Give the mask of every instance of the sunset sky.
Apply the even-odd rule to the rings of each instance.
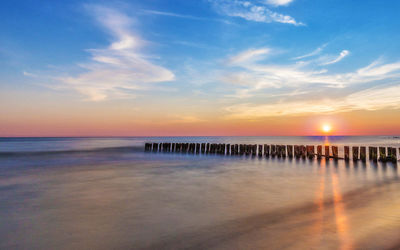
[[[333,135],[400,135],[400,0],[370,0],[360,1],[338,0],[172,0],[122,1],[60,1],[6,0],[0,4],[0,136],[103,136],[252,135],[320,135],[323,124],[331,124]]]

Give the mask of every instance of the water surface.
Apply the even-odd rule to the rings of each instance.
[[[211,155],[196,155],[169,153],[143,153],[143,143],[148,141],[171,142],[206,142],[272,144],[337,144],[342,151],[343,145],[390,146],[399,148],[400,138],[391,136],[373,137],[211,137],[143,138],[0,138],[0,249],[159,249],[246,249],[395,249],[399,247],[400,223],[400,184],[397,165],[391,163],[349,162],[321,159],[307,160]]]

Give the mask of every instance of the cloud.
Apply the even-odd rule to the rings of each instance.
[[[239,53],[235,56],[232,56],[227,60],[235,63],[227,66],[235,66],[235,70],[227,69],[220,74],[220,80],[233,86],[242,86],[235,91],[241,94],[242,98],[244,92],[248,97],[252,93],[257,94],[261,89],[272,88],[280,89],[281,88],[298,88],[308,86],[320,86],[332,88],[344,88],[351,85],[399,77],[400,73],[400,62],[388,64],[384,64],[380,61],[376,61],[365,67],[352,72],[344,73],[331,73],[325,68],[321,68],[321,66],[311,62],[296,62],[288,64],[280,64],[260,63],[259,60],[265,58],[261,56],[272,51],[265,48],[260,49],[250,49]],[[339,61],[349,54],[348,50],[343,50],[341,54],[336,58],[328,63],[324,63],[325,66]]]
[[[267,59],[267,55],[274,54],[273,49],[265,48],[251,48],[229,57],[228,61],[235,63],[227,64],[227,69],[221,71],[219,78],[224,83],[227,94],[224,95],[226,102],[231,103],[226,109],[229,118],[244,118],[289,115],[297,115],[314,113],[345,112],[356,110],[371,110],[389,108],[399,108],[400,94],[398,94],[400,78],[400,62],[386,63],[381,59],[376,60],[366,66],[347,72],[330,72],[329,65],[342,59],[350,53],[344,49],[341,54],[323,65],[318,63],[319,59],[308,61],[299,61],[282,64],[271,63],[273,57]],[[369,89],[354,93],[355,86],[362,88],[369,85]],[[384,80],[385,84],[397,82],[395,86],[380,87]],[[336,94],[340,93],[340,97],[336,99],[331,90]],[[320,98],[321,95],[328,98]]]
[[[156,15],[173,17],[180,18],[196,20],[203,21],[210,21],[221,22],[227,24],[231,24],[231,22],[227,21],[227,20],[211,18],[201,17],[196,16],[179,14],[171,12],[160,11],[154,10],[143,9],[142,12],[149,14]]]
[[[168,82],[174,80],[174,74],[166,68],[155,64],[147,59],[150,57],[140,53],[140,50],[146,43],[137,35],[133,33],[131,27],[133,23],[132,19],[124,14],[116,10],[100,6],[89,5],[87,8],[92,13],[96,20],[105,31],[110,34],[113,40],[108,47],[101,49],[91,49],[87,50],[91,56],[89,61],[78,65],[86,72],[75,76],[65,76],[57,78],[68,88],[71,88],[84,95],[90,100],[95,101],[104,100],[108,98],[123,98],[135,95],[135,91],[142,89],[149,89],[152,83]]]
[[[322,63],[320,64],[323,65],[327,65],[336,63],[340,61],[350,54],[351,53],[347,50],[342,50],[340,54],[336,57],[335,58]]]
[[[309,100],[291,101],[284,101],[268,104],[251,104],[249,103],[234,105],[225,108],[228,113],[227,118],[241,119],[284,116],[292,115],[291,116],[311,114],[323,114],[346,112],[358,110],[368,110],[368,111],[384,109],[393,109],[400,108],[400,83],[395,86],[375,87],[351,94],[341,99],[329,99],[329,98]]]
[[[295,0],[266,0],[266,3],[274,6],[285,6],[289,4]]]
[[[320,54],[326,46],[326,44],[322,45],[324,46],[319,47],[313,51],[307,54],[301,56],[295,57],[294,56],[293,60],[297,60],[306,58],[314,56]]]
[[[29,72],[23,71],[23,75],[26,76],[31,77],[35,77],[33,78],[37,77],[37,75]]]
[[[213,0],[212,2],[217,11],[225,15],[235,17],[239,17],[249,21],[269,23],[275,22],[295,25],[296,26],[305,25],[302,23],[296,21],[292,16],[285,15],[272,11],[264,5],[257,5],[252,3],[248,1],[234,0],[231,1],[227,0]],[[281,0],[276,2],[285,2]]]
[[[246,51],[242,52],[237,55],[231,57],[228,61],[231,64],[239,64],[245,62],[247,62],[259,59],[260,58],[264,58],[270,51],[270,49],[268,48],[261,48],[259,49],[250,49]]]

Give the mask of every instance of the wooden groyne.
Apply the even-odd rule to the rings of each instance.
[[[307,158],[312,159],[316,156],[318,160],[324,157],[328,159],[351,161],[349,160],[366,162],[367,158],[372,161],[391,162],[397,163],[397,149],[393,147],[368,147],[368,155],[366,146],[344,146],[343,157],[339,155],[339,146],[317,145],[315,152],[315,145],[294,145],[258,144],[236,144],[214,143],[173,143],[169,142],[161,143],[153,142],[149,142],[145,144],[145,152],[168,152],[194,154],[207,154],[230,155],[242,155],[264,157],[275,157],[282,158],[286,157],[293,158]]]

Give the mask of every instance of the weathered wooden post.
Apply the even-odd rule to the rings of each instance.
[[[261,144],[259,145],[258,146],[258,156],[261,157],[262,157],[263,153],[263,145]]]
[[[387,159],[392,162],[395,163],[397,162],[397,155],[396,148],[392,147],[388,147],[388,154]]]
[[[322,157],[322,145],[317,145],[317,159],[321,159]]]
[[[231,145],[230,144],[226,144],[226,155],[230,155],[230,151]]]
[[[376,147],[371,147],[370,146],[371,150],[370,160],[374,160],[372,161],[377,162],[378,158],[378,148]]]
[[[231,146],[230,153],[231,151],[231,155],[235,155],[235,146],[233,143]]]
[[[281,152],[282,150],[281,156],[285,158],[287,156],[287,152],[286,147],[285,145],[281,145]]]
[[[252,155],[255,156],[257,155],[257,144],[256,144],[252,146]]]
[[[149,143],[145,143],[145,151],[149,151]]]
[[[337,160],[338,158],[338,147],[336,146],[332,146],[332,154],[334,159]]]
[[[386,148],[384,147],[379,147],[379,161],[381,161],[385,162],[386,160]]]
[[[304,160],[306,157],[306,146],[302,145],[300,146],[301,156]]]
[[[235,144],[235,154],[238,155],[239,153],[239,145],[237,144]]]
[[[330,157],[329,146],[325,146],[324,149],[325,147],[325,157],[328,158]]]
[[[350,147],[348,146],[344,146],[344,157],[345,161],[349,161],[350,159]]]
[[[270,155],[270,145],[264,144],[264,155],[267,157],[271,156]]]
[[[196,146],[197,144],[196,143],[192,143],[192,149],[191,153],[194,154],[196,153]]]
[[[293,145],[287,145],[286,148],[287,146],[287,151],[288,157],[292,158],[293,156]]]
[[[315,149],[314,146],[308,145],[306,146],[307,156],[309,159],[315,158],[314,157],[315,153]]]
[[[361,146],[360,149],[360,160],[364,162],[366,161],[366,148],[365,146]]]
[[[353,155],[352,155],[353,157],[353,161],[355,161],[359,160],[359,147],[357,146],[353,146],[352,149]]]
[[[153,143],[153,152],[157,152],[158,150],[158,143]]]
[[[276,155],[279,159],[280,158],[282,153],[281,150],[281,146],[279,145],[275,145],[276,147]]]
[[[271,145],[271,156],[274,157],[276,156],[276,145]]]

